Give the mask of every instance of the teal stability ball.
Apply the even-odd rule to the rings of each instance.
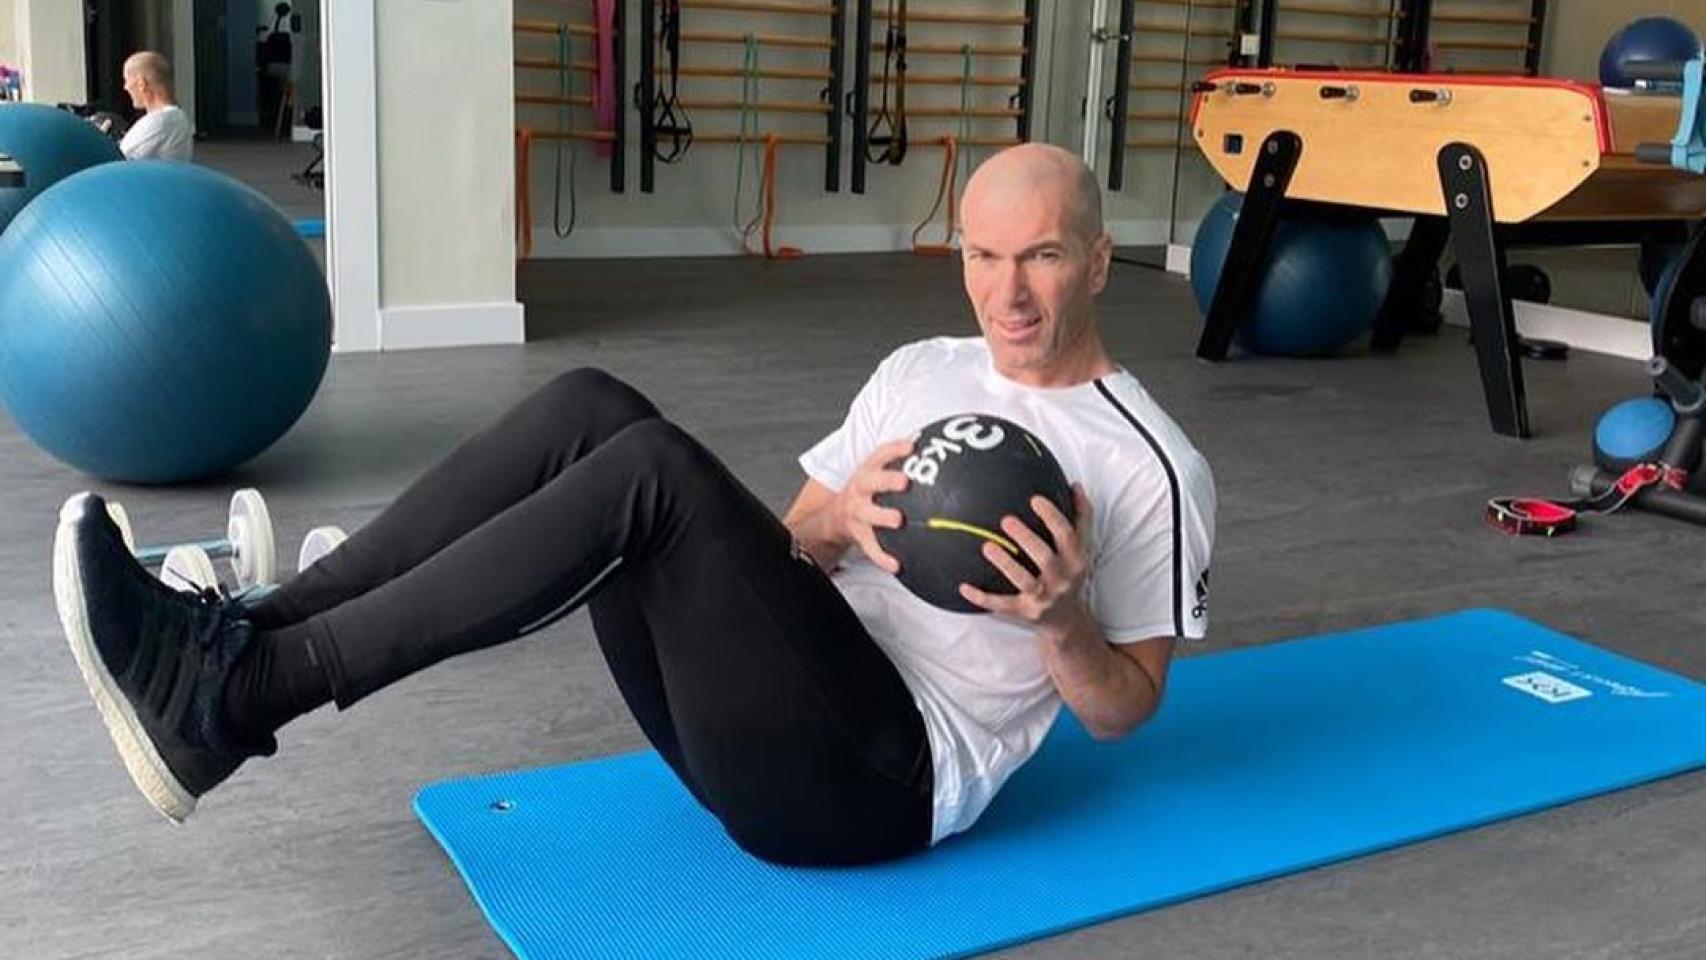
[[[97,167],[67,179],[35,198],[0,239],[0,400],[22,430],[58,459],[89,474],[119,482],[172,483],[219,475],[260,453],[285,433],[307,408],[325,372],[330,352],[331,314],[327,285],[316,261],[285,215],[257,192],[225,176],[188,164],[134,161]]]
[[[1648,396],[1625,400],[1611,407],[1598,421],[1594,434],[1594,459],[1597,464],[1611,471],[1620,473],[1639,463],[1656,461],[1676,425],[1676,416],[1671,404],[1659,398]]]
[[[1334,355],[1371,328],[1391,284],[1392,263],[1389,245],[1377,219],[1360,215],[1282,220],[1274,233],[1265,274],[1248,315],[1240,319],[1235,340],[1250,352],[1275,356],[1308,357]],[[1206,318],[1228,253],[1243,197],[1229,192],[1216,202],[1200,223],[1190,258],[1191,284],[1197,303]]]
[[[0,103],[0,233],[30,201],[49,187],[74,174],[94,166],[122,159],[122,155],[113,141],[73,114],[40,104]]]

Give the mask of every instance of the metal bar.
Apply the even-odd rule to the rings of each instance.
[[[656,136],[653,112],[656,96],[656,34],[657,0],[642,0],[640,41],[641,65],[637,107],[641,117],[641,158],[640,175],[642,192],[650,193],[654,191]]]
[[[854,130],[852,152],[851,191],[856,194],[865,193],[866,154],[868,147],[868,125],[870,67],[868,52],[871,41],[872,0],[857,0],[855,16],[855,48],[858,52],[854,58],[855,66],[853,120]]]
[[[627,72],[626,40],[627,0],[616,0],[613,15],[612,35],[614,68],[616,73],[614,94],[616,117],[614,148],[610,160],[610,185],[613,193],[625,193],[625,162],[627,142],[626,126],[627,118],[626,104]]]
[[[1495,229],[1489,175],[1484,156],[1472,145],[1456,141],[1441,148],[1436,160],[1450,224],[1452,243],[1459,266],[1492,429],[1499,434],[1522,438],[1530,436],[1513,308],[1503,285],[1507,264],[1503,245]]]
[[[1540,68],[1540,61],[1547,8],[1546,0],[1532,0],[1531,11],[1531,19],[1527,39],[1527,50],[1525,54],[1525,70],[1527,75],[1532,76],[1538,75]]]
[[[1301,157],[1302,138],[1292,132],[1278,129],[1264,140],[1233,231],[1232,238],[1196,352],[1199,358],[1212,361],[1224,361],[1239,323],[1248,315],[1265,276],[1272,239],[1279,222],[1285,191]]]
[[[1021,60],[1020,74],[1024,79],[1018,92],[1020,116],[1016,124],[1016,133],[1019,140],[1028,141],[1031,137],[1031,124],[1033,109],[1033,91],[1037,64],[1036,49],[1039,0],[1025,0],[1024,25],[1022,33],[1022,45],[1026,51]]]
[[[841,172],[841,158],[843,139],[843,106],[845,31],[845,0],[834,0],[831,24],[832,48],[828,55],[831,76],[826,92],[830,110],[826,120],[829,142],[825,155],[825,191],[839,193]]]
[[[1277,0],[1261,0],[1262,8],[1259,27],[1259,35],[1257,59],[1257,66],[1264,69],[1272,67],[1274,63],[1275,34],[1278,10]]]
[[[1374,350],[1383,352],[1397,350],[1405,333],[1434,324],[1426,320],[1417,323],[1417,314],[1424,301],[1423,290],[1437,271],[1439,259],[1449,241],[1450,233],[1448,221],[1439,217],[1416,217],[1410,234],[1396,261],[1394,273],[1388,292],[1375,322],[1371,346]]]
[[[1135,0],[1121,0],[1118,50],[1115,67],[1114,111],[1111,130],[1108,175],[1108,189],[1115,192],[1122,190],[1125,160],[1127,129],[1131,117],[1129,111],[1132,65],[1131,59],[1135,25]],[[1100,104],[1093,106],[1099,110]]]

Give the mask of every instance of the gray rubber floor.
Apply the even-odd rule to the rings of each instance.
[[[382,692],[344,715],[325,709],[284,730],[280,756],[245,768],[181,828],[162,822],[132,790],[81,686],[57,625],[49,590],[49,545],[58,503],[91,482],[46,458],[0,419],[0,888],[0,957],[464,958],[506,955],[446,859],[410,812],[413,791],[435,778],[593,757],[644,746],[599,659],[583,613],[533,638],[450,662]],[[1221,496],[1212,639],[1184,655],[1485,605],[1500,605],[1587,640],[1695,678],[1706,678],[1701,531],[1639,514],[1592,521],[1561,541],[1504,538],[1480,523],[1488,495],[1559,492],[1598,409],[1643,387],[1636,364],[1586,355],[1527,371],[1537,439],[1522,443],[1491,435],[1462,331],[1410,343],[1399,356],[1203,365],[1190,358],[1198,321],[1184,282],[1149,271],[1119,267],[1102,304],[1111,349],[1180,420],[1214,465]],[[630,380],[717,451],[769,504],[782,509],[802,480],[792,457],[831,428],[875,361],[895,345],[933,332],[972,332],[953,261],[865,255],[771,263],[726,261],[533,264],[521,278],[535,342],[526,347],[339,357],[310,413],[278,446],[223,482],[193,489],[103,489],[127,503],[144,539],[191,539],[219,531],[231,487],[258,484],[269,495],[286,557],[312,524],[360,525],[454,442],[560,369],[592,363]],[[1689,958],[1706,955],[1706,777],[1699,773],[1006,950],[1011,957],[1324,958]]]

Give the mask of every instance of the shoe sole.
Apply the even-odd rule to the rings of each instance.
[[[120,692],[116,681],[106,668],[90,632],[79,561],[75,547],[74,526],[88,510],[88,493],[76,494],[62,506],[55,538],[53,565],[54,593],[62,626],[86,686],[99,709],[99,713],[133,783],[156,810],[175,823],[182,823],[194,810],[197,798],[182,786],[160,756],[127,699]]]

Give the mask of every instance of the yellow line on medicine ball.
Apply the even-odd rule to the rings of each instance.
[[[971,534],[994,543],[1016,556],[1020,553],[1016,544],[999,534],[984,528],[958,521],[939,518],[929,518],[926,524],[927,528],[952,530]]]

